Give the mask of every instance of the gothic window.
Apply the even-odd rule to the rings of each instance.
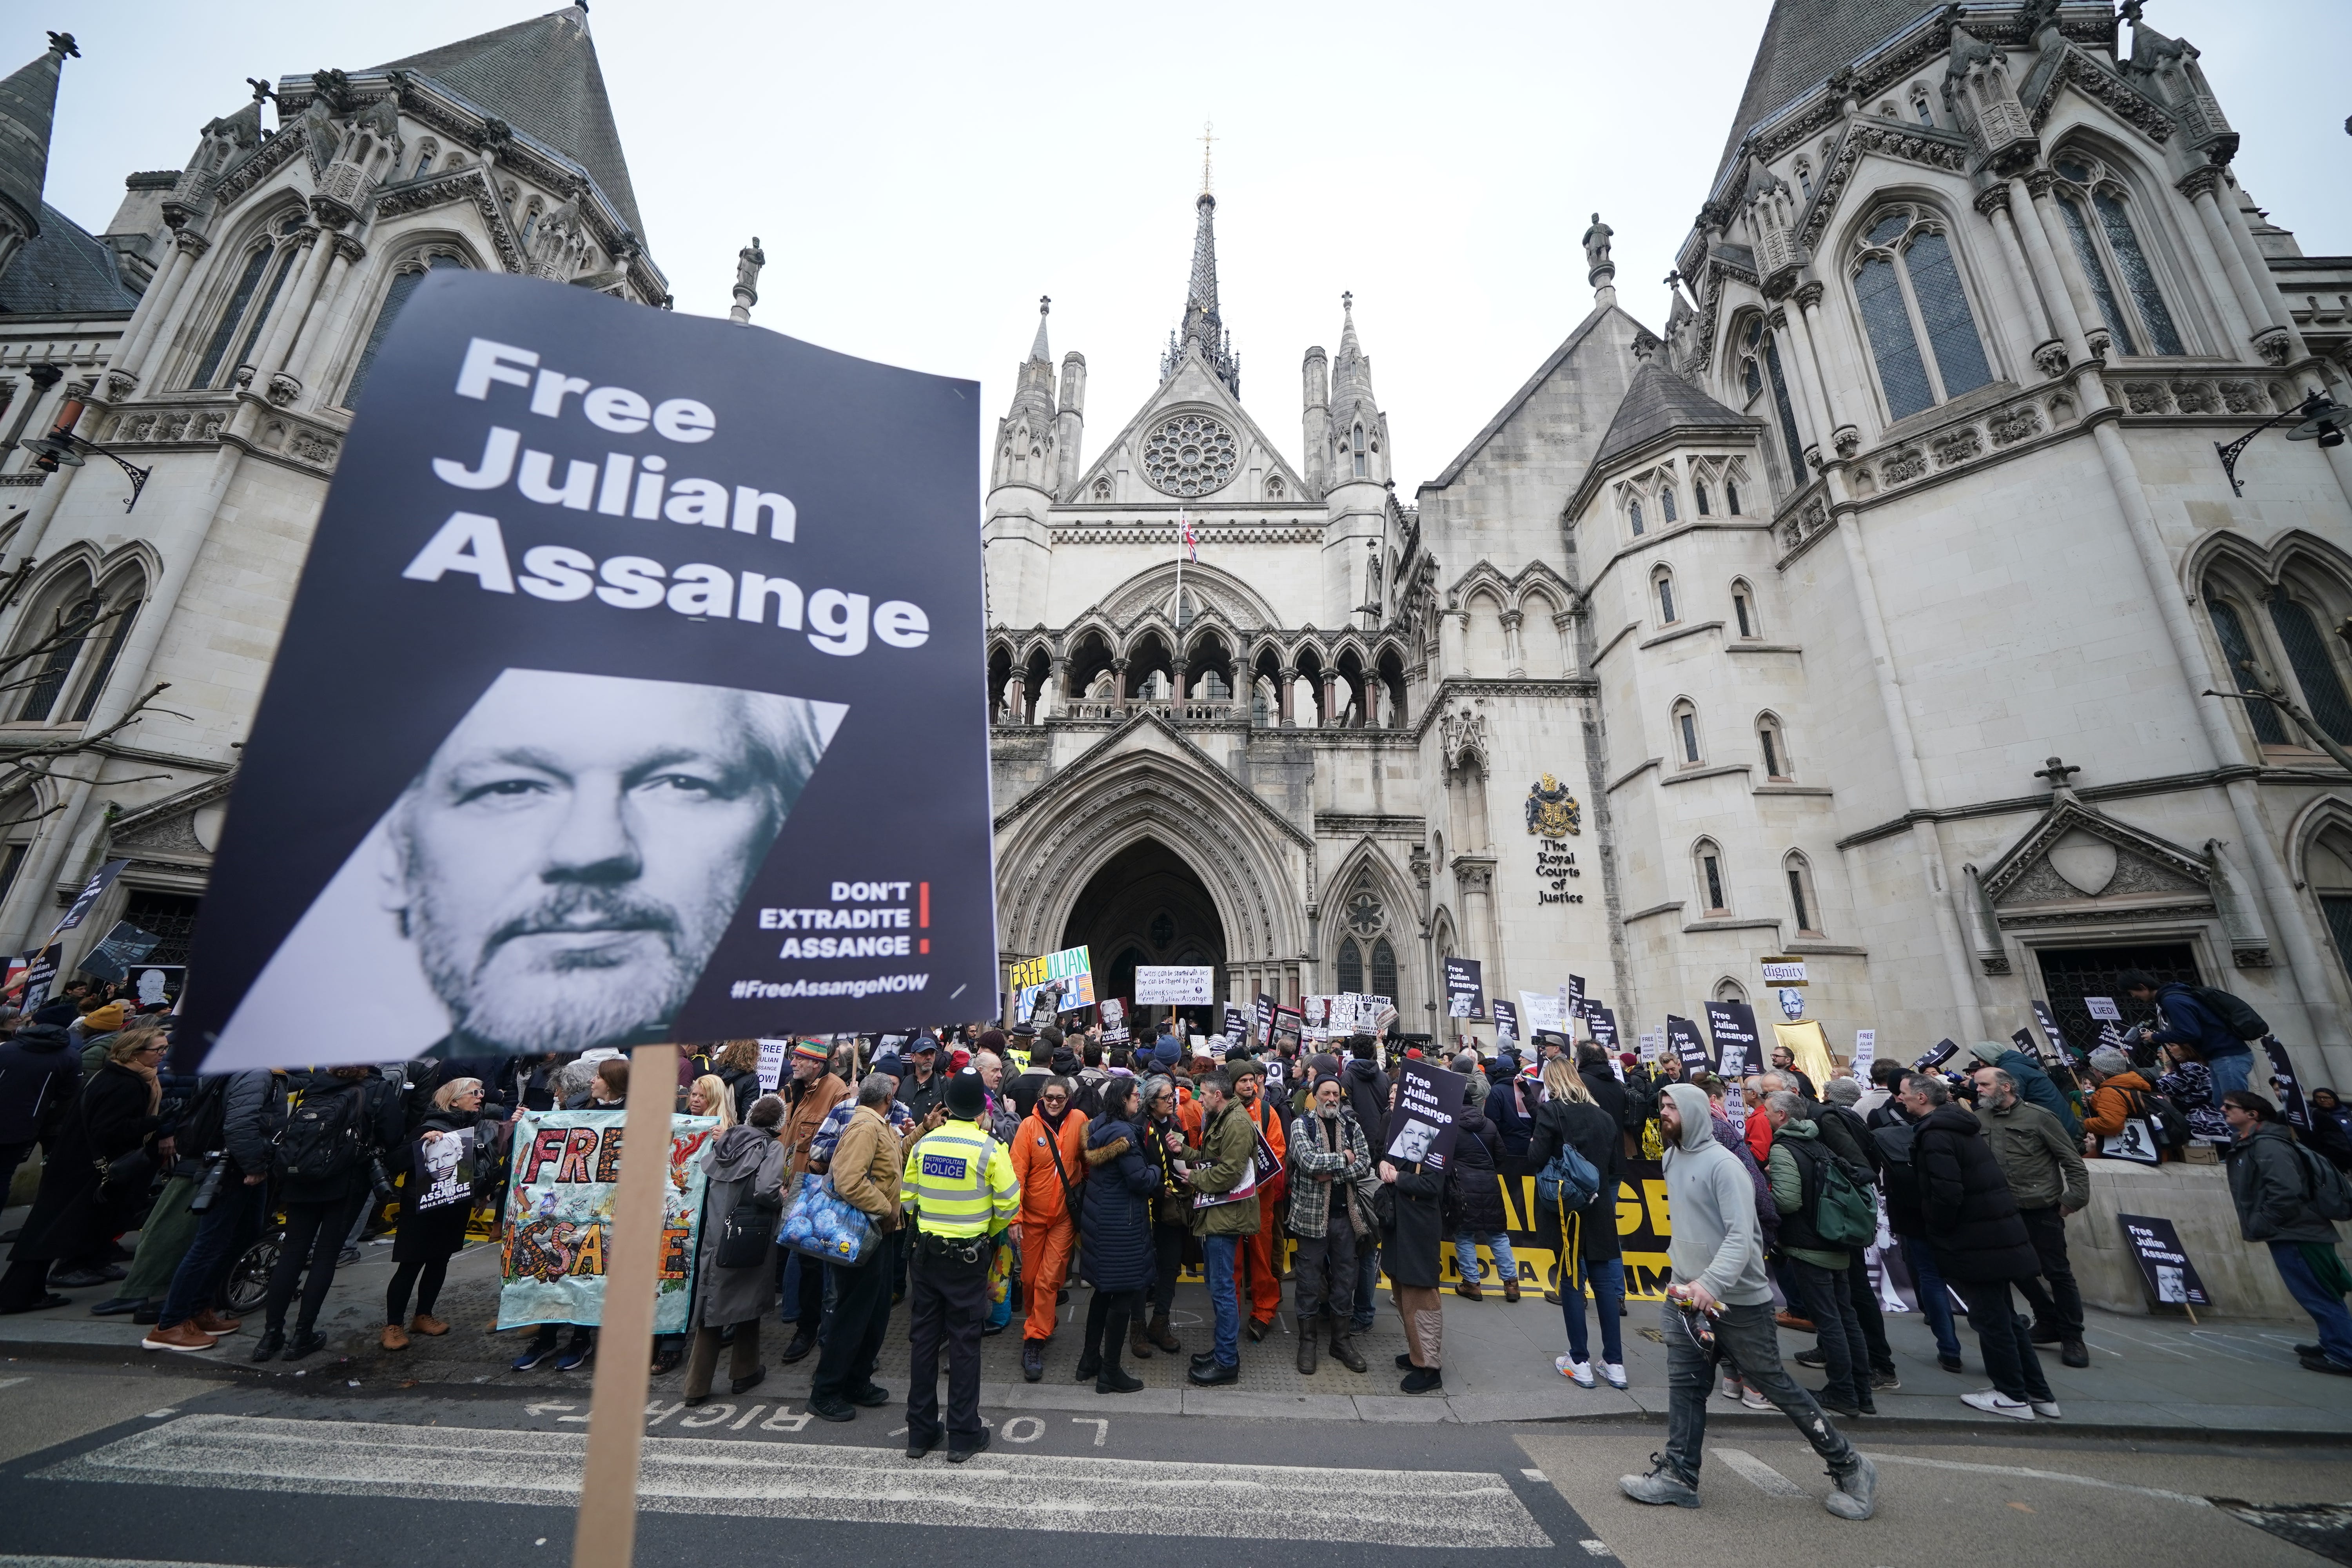
[[[1912,94],[1912,102],[1915,114],[1921,124],[1930,126],[1936,124],[1927,95],[1924,88],[1915,84]]]
[[[1278,475],[1269,478],[1266,486],[1266,495],[1269,500],[1279,500],[1285,499],[1286,491],[1284,482]]]
[[[2219,595],[2219,584],[2208,581],[2205,590],[2206,605],[2230,675],[2240,692],[2259,692],[2263,683],[2254,670],[2246,667],[2257,662],[2252,642],[2238,605]],[[2282,747],[2290,743],[2281,714],[2266,700],[2243,702],[2259,743]]]
[[[1818,900],[1814,897],[1809,864],[1802,854],[1792,851],[1784,859],[1784,871],[1790,897],[1796,929],[1801,933],[1818,936],[1822,931]]]
[[[1744,1004],[1748,998],[1745,987],[1734,978],[1725,977],[1717,983],[1712,999],[1719,1004]]]
[[[1809,202],[1813,195],[1811,166],[1805,159],[1800,158],[1795,162],[1794,169],[1801,190],[1804,198]]]
[[[1098,501],[1107,501],[1111,498],[1112,489],[1111,480],[1107,477],[1097,479],[1093,486],[1093,498]]]
[[[1644,531],[1643,508],[1638,496],[1628,502],[1628,518],[1632,533],[1636,536],[1642,536]]]
[[[1352,442],[1353,475],[1357,478],[1368,477],[1368,462],[1363,425],[1358,423],[1352,428]]]
[[[1695,705],[1685,700],[1675,705],[1671,717],[1673,742],[1680,753],[1680,766],[1687,767],[1698,765],[1703,759],[1696,726]]]
[[[1661,625],[1672,625],[1677,618],[1672,574],[1666,568],[1661,567],[1653,574],[1653,583]]]
[[[42,641],[48,645],[16,717],[20,722],[49,721],[62,690],[89,638],[90,629],[103,608],[103,602],[94,592],[68,605],[54,622],[38,622]]]
[[[1881,213],[1863,237],[1853,273],[1853,283],[1891,418],[1898,420],[1990,383],[1991,372],[1941,218],[1927,209],[1902,205]]]
[[[1336,975],[1338,990],[1343,993],[1361,993],[1365,992],[1363,959],[1360,951],[1354,938],[1347,938],[1341,942],[1339,952]]]
[[[21,722],[86,721],[95,710],[130,631],[131,621],[143,598],[144,578],[135,568],[126,568],[94,588],[86,571],[75,567],[45,588],[24,620],[16,667],[25,695],[14,717]]]
[[[1802,443],[1777,345],[1777,336],[1767,331],[1761,316],[1749,317],[1741,338],[1749,353],[1743,374],[1751,403],[1766,380],[1769,382],[1775,417],[1783,441],[1791,487],[1803,485]],[[1764,368],[1760,377],[1757,368],[1759,359]]]
[[[1768,779],[1780,781],[1793,777],[1793,771],[1784,731],[1778,718],[1769,713],[1759,717],[1758,727],[1759,748]]]
[[[1697,516],[1704,517],[1711,515],[1708,487],[1704,479],[1695,480],[1694,491]]]
[[[2339,958],[2352,978],[2352,836],[2333,825],[2310,845],[2305,856],[2305,880],[2316,896]],[[13,867],[0,872],[13,879]],[[0,896],[5,896],[5,883],[0,881]]]
[[[1671,525],[1678,521],[1675,495],[1673,484],[1670,479],[1660,489],[1659,495],[1662,521]]]
[[[302,216],[297,213],[279,223],[276,237],[258,244],[248,257],[211,336],[190,385],[198,390],[213,388],[247,355],[286,278],[300,253],[299,247],[281,242],[302,226]]]
[[[1753,592],[1745,582],[1736,580],[1732,586],[1732,599],[1738,636],[1742,638],[1753,638],[1759,636],[1759,621],[1755,609]]]
[[[1171,914],[1166,909],[1156,912],[1149,925],[1149,934],[1155,946],[1165,949],[1174,942],[1176,935],[1176,926]]]
[[[437,144],[430,140],[422,142],[415,164],[411,173],[411,178],[420,178],[430,173],[435,165],[437,151]]]
[[[1371,994],[1395,999],[1398,995],[1398,968],[1394,950],[1387,938],[1381,937],[1374,941],[1371,948],[1370,979]]]
[[[520,242],[527,246],[530,242],[542,215],[540,204],[535,201],[530,205],[520,234]]]
[[[2352,706],[2324,637],[2310,610],[2281,589],[2275,590],[2267,603],[2272,621],[2297,683],[2302,688],[2305,709],[2329,736],[2339,742],[2352,741]]]
[[[1741,514],[1741,507],[1736,480],[1727,476],[1725,483],[1727,509],[1729,514],[1736,516]]]
[[[2130,214],[2128,191],[2114,173],[2087,156],[2069,153],[2053,165],[2062,182],[2055,192],[2067,226],[2073,247],[2118,350],[2126,354],[2182,355],[2186,351]]]
[[[395,316],[428,269],[436,270],[447,268],[461,268],[466,264],[452,255],[436,255],[404,267],[393,278],[341,400],[344,407],[355,407],[371,366]]]
[[[1727,880],[1720,847],[1711,839],[1701,839],[1694,849],[1695,885],[1704,914],[1709,917],[1728,915]]]

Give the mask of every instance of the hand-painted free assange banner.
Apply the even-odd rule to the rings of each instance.
[[[609,1111],[526,1112],[516,1126],[507,1206],[499,1320],[499,1329],[546,1323],[596,1325],[602,1323],[605,1265],[624,1130],[624,1113]],[[676,1115],[672,1126],[654,1332],[681,1332],[688,1327],[706,1176],[699,1154],[719,1129],[718,1119]]]
[[[379,353],[316,530],[252,731],[196,938],[178,1066],[221,1070],[280,1063],[520,1055],[901,1026],[907,1017],[983,1015],[997,974],[986,742],[975,385],[856,360],[763,331],[638,306],[536,280],[445,268],[416,287]],[[320,993],[368,998],[329,1040],[295,1021]]]

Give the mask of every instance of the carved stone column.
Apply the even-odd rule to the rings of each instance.
[[[1280,728],[1288,729],[1295,727],[1294,711],[1295,687],[1300,674],[1297,668],[1286,667],[1277,670],[1277,693],[1278,724]]]
[[[2027,324],[2035,341],[2031,352],[2033,363],[2045,376],[2063,374],[2068,359],[2065,344],[2053,323],[2023,246],[2011,204],[2011,184],[1996,185],[1979,194],[1975,202],[1977,210],[1987,216],[1995,232]]]
[[[1501,612],[1499,617],[1504,633],[1506,666],[1508,674],[1515,678],[1526,676],[1524,653],[1520,642],[1519,631],[1524,617],[1522,610],[1513,607]]]
[[[2233,353],[2243,344],[2259,352],[2264,341],[2279,332],[2279,325],[2269,321],[2270,312],[2248,268],[2216,195],[2222,182],[2221,171],[2208,164],[2192,171],[2177,184],[2177,188],[2189,199],[2230,288],[2214,295],[2225,319],[2225,329],[2231,334]]]
[[[1340,717],[1336,698],[1337,672],[1327,669],[1322,674],[1320,683],[1322,700],[1321,728],[1334,728],[1339,726]]]
[[[1007,722],[1014,724],[1028,723],[1024,674],[1017,668],[1010,677],[1006,689],[1005,703],[1007,710]]]

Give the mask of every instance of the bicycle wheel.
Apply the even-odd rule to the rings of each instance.
[[[246,1250],[232,1266],[225,1288],[226,1305],[232,1313],[241,1315],[257,1310],[265,1304],[269,1279],[279,1256],[281,1237],[274,1233],[260,1238]]]

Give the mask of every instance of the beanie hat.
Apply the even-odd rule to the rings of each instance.
[[[1153,1047],[1151,1056],[1156,1066],[1163,1071],[1171,1069],[1177,1065],[1180,1056],[1180,1048],[1172,1037],[1161,1036]]]
[[[961,1072],[969,1065],[972,1053],[962,1047],[959,1047],[950,1049],[951,1071]]]
[[[802,1039],[794,1043],[791,1053],[794,1058],[824,1063],[830,1059],[830,1051],[824,1046],[811,1040]]]
[[[1340,1081],[1336,1076],[1327,1072],[1316,1079],[1313,1087],[1315,1091],[1319,1092],[1320,1088],[1327,1084],[1339,1086]]]
[[[1002,1030],[992,1028],[982,1032],[972,1045],[974,1049],[992,1051],[1001,1054],[1005,1049],[1006,1037]]]
[[[1862,1093],[1861,1085],[1850,1077],[1832,1078],[1824,1087],[1824,1098],[1831,1105],[1850,1107],[1858,1102]]]
[[[115,1002],[84,1014],[81,1018],[87,1037],[114,1032],[123,1027],[127,1018],[126,1010],[121,1003]]]
[[[903,1078],[907,1073],[902,1058],[895,1053],[886,1053],[877,1058],[871,1064],[870,1068],[872,1072],[886,1074],[894,1078]]]

